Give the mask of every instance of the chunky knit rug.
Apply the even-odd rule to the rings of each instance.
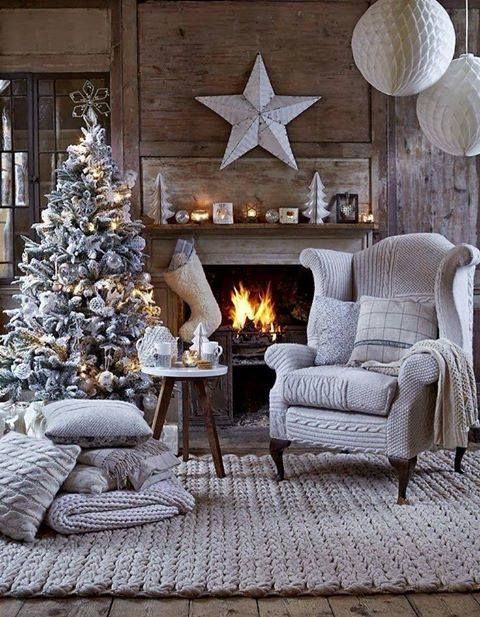
[[[467,454],[464,477],[452,472],[452,454],[439,453],[422,455],[410,488],[411,506],[395,506],[396,484],[385,458],[361,455],[291,455],[286,457],[287,481],[279,484],[273,479],[273,467],[269,458],[225,456],[227,479],[217,480],[210,458],[195,459],[180,467],[179,476],[188,490],[196,497],[197,506],[193,512],[164,521],[131,529],[63,536],[47,532],[31,545],[0,539],[0,594],[17,596],[34,595],[102,594],[164,596],[302,594],[463,590],[480,589],[480,454]]]

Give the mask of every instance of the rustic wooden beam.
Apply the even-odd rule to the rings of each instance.
[[[107,8],[110,6],[111,0],[43,0],[40,2],[37,0],[0,0],[0,9],[35,9],[58,8]]]
[[[139,95],[138,72],[137,8],[137,0],[122,0],[122,43],[121,47],[122,53],[123,82],[122,86],[123,104],[123,164],[124,170],[131,170],[137,173],[138,180],[132,192],[132,202],[134,206],[135,214],[139,215],[141,210],[140,197],[140,171],[139,148],[140,135],[139,122]]]
[[[121,13],[121,0],[112,0],[111,5],[111,43],[110,76],[111,134],[111,142],[113,155],[121,171],[123,171],[123,82],[121,43],[122,16]]]

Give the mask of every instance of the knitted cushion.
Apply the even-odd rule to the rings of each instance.
[[[73,467],[80,450],[79,446],[55,446],[50,440],[33,438],[11,431],[0,439],[0,532],[14,539],[31,541],[33,540],[47,510],[63,482]]]
[[[362,413],[383,416],[388,415],[397,387],[397,378],[377,373],[370,372],[360,368],[354,368],[335,366],[323,366],[295,370],[285,377],[283,392],[285,400],[288,404],[346,411],[354,411]]]
[[[364,295],[360,300],[360,310],[354,348],[348,363],[351,366],[357,366],[368,360],[374,360],[387,363],[399,360],[413,344],[421,340],[437,338],[438,328],[435,307],[431,304],[408,300],[375,298]]]
[[[350,357],[354,344],[360,307],[359,303],[341,301],[336,299],[322,296],[315,296],[311,309],[309,320],[316,325],[309,328],[310,335],[309,344],[317,349],[315,365],[337,365],[346,364]]]
[[[57,443],[77,444],[83,447],[132,446],[144,442],[150,438],[152,431],[142,416],[140,410],[130,403],[113,400],[81,400],[72,399],[53,402],[46,405],[42,411],[45,418],[45,435]]]

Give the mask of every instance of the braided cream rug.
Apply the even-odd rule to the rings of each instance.
[[[227,478],[218,481],[209,458],[196,459],[182,465],[179,473],[187,489],[195,495],[198,505],[193,513],[166,521],[118,531],[92,533],[67,537],[45,533],[31,545],[0,539],[0,594],[19,596],[32,595],[104,594],[162,596],[298,594],[318,594],[479,589],[480,581],[480,454],[466,454],[465,477],[452,472],[452,454],[439,453],[422,455],[409,492],[413,505],[400,507],[395,505],[396,484],[385,458],[361,455],[290,455],[286,457],[287,481],[279,484],[273,479],[273,467],[269,458],[224,456]]]

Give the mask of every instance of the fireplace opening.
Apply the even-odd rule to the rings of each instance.
[[[266,425],[268,421],[268,395],[275,379],[274,372],[265,364],[264,355],[269,346],[275,343],[305,343],[308,316],[313,296],[313,284],[311,273],[300,266],[267,265],[229,266],[205,266],[206,275],[222,313],[222,325],[209,339],[217,340],[224,350],[222,362],[228,365],[230,370],[225,384],[211,393],[219,421],[229,424],[252,425]]]

